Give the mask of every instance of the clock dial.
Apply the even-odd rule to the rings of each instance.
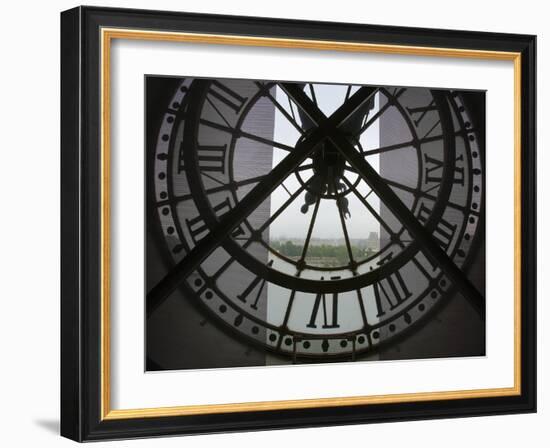
[[[457,292],[483,316],[483,298],[464,273],[477,253],[482,230],[483,172],[480,134],[460,92],[415,88],[278,82],[268,81],[182,78],[163,116],[152,161],[152,207],[159,223],[158,233],[173,269],[148,295],[148,312],[153,314],[176,286],[206,309],[211,319],[224,325],[237,338],[294,360],[356,359],[380,349],[429,319],[438,305]]]

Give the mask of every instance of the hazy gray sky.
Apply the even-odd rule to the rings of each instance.
[[[299,210],[304,203],[303,193],[283,214],[274,221],[270,227],[270,238],[277,238],[287,237],[294,238],[305,238],[314,206],[310,206],[306,215]],[[351,216],[345,220],[350,238],[367,238],[371,231],[380,232],[379,224],[354,194],[350,192],[347,196],[349,203],[348,208]],[[326,199],[321,201],[312,236],[325,239],[342,238],[343,232],[336,201]],[[314,90],[317,102],[321,110],[328,116],[341,106],[345,99],[347,87],[342,85],[314,84]],[[299,137],[298,133],[281,112],[276,109],[274,135],[274,140],[290,145],[294,145]],[[365,148],[379,147],[379,125],[376,121],[360,138],[361,145]],[[275,212],[290,196],[282,186],[274,191],[271,197],[271,213]],[[299,188],[299,182],[293,174],[284,182],[284,186],[292,193]],[[278,101],[290,112],[287,95],[277,86],[276,96]],[[273,166],[277,164],[287,155],[286,151],[274,148]],[[375,210],[379,211],[379,201],[373,193],[367,199]],[[372,155],[367,160],[378,170],[378,155]],[[358,188],[365,196],[369,191],[368,187],[362,180]],[[314,173],[310,170],[303,172],[304,181]],[[378,108],[378,93],[375,99],[375,109],[369,113],[374,114]],[[355,175],[350,176],[349,172],[345,177],[352,182],[356,179]],[[310,89],[306,87],[305,91],[310,97]],[[306,160],[303,164],[309,164],[311,160]],[[358,89],[354,88],[351,93]]]

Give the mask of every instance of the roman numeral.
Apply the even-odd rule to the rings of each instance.
[[[237,295],[238,299],[245,303],[247,302],[247,297],[251,294],[258,284],[260,284],[255,297],[254,301],[251,305],[251,308],[258,310],[257,306],[261,295],[266,283],[266,279],[256,276],[252,281],[242,293]],[[270,260],[267,264],[269,267],[273,265],[273,260]]]
[[[438,183],[442,181],[443,165],[443,161],[431,156],[424,154],[425,172],[425,183]],[[459,184],[464,186],[465,176],[465,171],[464,166],[458,166],[457,167],[455,163],[454,171],[453,184]],[[460,156],[456,157],[455,162],[463,162],[464,159],[462,153]]]
[[[322,305],[323,321],[322,328],[339,328],[338,319],[338,293],[332,293],[330,299],[323,293],[318,293],[316,297],[308,325],[306,326],[309,328],[317,328],[316,322],[320,309]],[[336,279],[340,277],[335,277],[332,279]],[[330,313],[328,312],[330,307]]]
[[[227,144],[222,145],[197,145],[197,159],[199,167],[202,172],[214,172],[225,173],[225,162],[226,158]],[[180,145],[178,157],[178,174],[182,172],[185,168],[184,163],[184,146],[183,141]]]
[[[419,128],[424,119],[429,116],[433,116],[438,117],[438,113],[431,113],[436,111],[437,107],[433,98],[430,103],[425,106],[417,107],[409,108],[411,107],[405,107],[411,116],[416,127]],[[440,122],[439,118],[434,123],[424,134],[421,138],[421,140],[427,138],[438,125]]]
[[[225,172],[225,158],[227,147],[226,143],[223,145],[198,145],[197,152],[199,168],[203,172],[218,172],[222,173]]]
[[[453,225],[445,219],[440,218],[434,231],[433,235],[440,244],[443,249],[446,250],[449,248],[457,229],[457,225]],[[423,203],[419,207],[418,217],[419,221],[425,224],[428,220],[431,210]]]
[[[230,108],[236,113],[240,111],[246,102],[248,98],[243,97],[236,92],[225,85],[218,81],[213,81],[210,86],[208,93],[209,96],[215,98]]]
[[[208,228],[205,222],[203,217],[200,215],[192,219],[186,219],[186,224],[193,240],[195,243],[205,236],[208,232]],[[231,210],[231,204],[228,197],[221,202],[212,208],[217,216],[222,216]],[[244,232],[240,226],[232,232],[232,236],[237,236],[243,234]]]
[[[412,295],[404,281],[401,272],[397,271],[374,284],[375,299],[377,310],[377,317],[383,316],[388,310],[392,310],[398,307],[404,301],[412,296]]]
[[[432,100],[429,104],[425,106],[412,108],[406,107],[409,114],[413,116],[413,121],[417,128],[423,120],[430,111],[435,111],[437,108],[435,104],[435,100]],[[419,117],[415,119],[414,115]]]

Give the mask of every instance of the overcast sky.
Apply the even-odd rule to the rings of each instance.
[[[270,238],[305,238],[313,210],[314,204],[309,207],[307,214],[303,214],[300,209],[304,203],[303,193],[270,227]],[[351,216],[346,219],[346,224],[350,238],[367,238],[371,231],[379,232],[379,224],[354,194],[350,193],[346,196],[349,202],[348,207]],[[336,201],[326,199],[321,201],[312,236],[314,238],[333,239],[344,238]],[[343,104],[348,86],[339,85],[315,84],[314,89],[317,102],[321,110],[328,116]],[[299,135],[295,129],[284,116],[276,109],[275,119],[274,140],[280,142],[294,146]],[[379,125],[376,121],[360,138],[361,145],[366,148],[371,148],[379,146]],[[271,213],[274,213],[289,196],[283,187],[278,187],[271,196]],[[283,183],[291,193],[295,191],[300,185],[294,174]],[[274,148],[273,166],[278,163],[287,155],[286,151]],[[288,99],[281,89],[277,88],[276,96],[278,101],[288,108]],[[379,202],[373,193],[368,198],[369,202],[375,209],[379,211]],[[368,162],[378,170],[378,155],[368,157]],[[361,181],[359,189],[364,195],[370,191],[365,183]],[[375,100],[375,108],[369,114],[374,114],[378,107],[378,94]],[[352,182],[356,179],[355,175],[350,176],[349,171],[346,177]],[[313,173],[309,170],[304,172],[304,180]],[[309,87],[304,90],[309,94]],[[304,164],[312,162],[307,159]]]

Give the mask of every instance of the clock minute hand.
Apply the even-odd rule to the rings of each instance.
[[[197,243],[177,265],[156,285],[147,293],[147,316],[151,315],[189,274],[196,269],[205,258],[220,245],[223,240],[254,210],[264,201],[279,184],[283,182],[290,173],[301,164],[312,151],[316,145],[317,141],[308,140],[297,146],[241,200],[228,212],[222,217],[216,227]]]
[[[309,156],[320,142],[327,138],[327,134],[333,126],[337,126],[349,119],[371,96],[372,92],[360,89],[327,119],[321,112],[322,123],[310,132],[305,139],[301,142],[233,208],[221,218],[218,224],[188,252],[186,256],[155,286],[148,292],[146,300],[147,316],[151,315],[190,273],[194,271],[207,256],[215,250],[230,233],[234,229],[271,194],[271,192]],[[303,94],[302,90],[291,84],[290,86],[295,87]]]
[[[359,89],[346,101],[328,118],[323,113],[297,84],[291,83],[281,83],[280,86],[285,92],[302,110],[313,123],[319,128],[323,128],[328,131],[332,128],[340,128],[350,121],[359,113],[364,113],[365,105],[372,99],[374,94],[378,91],[377,87],[364,86]]]
[[[468,300],[479,315],[484,319],[485,311],[485,298],[475,287],[444,251],[430,233],[416,218],[413,214],[378,173],[355,148],[343,131],[337,128],[341,126],[342,122],[332,127],[332,132],[328,130],[328,138],[358,173],[376,193],[385,204],[400,221],[427,253],[428,258],[435,262],[460,290],[464,297]],[[292,84],[288,85],[284,84],[285,90],[311,119],[322,126],[327,124],[327,120],[324,114],[312,100],[299,89],[295,88]],[[352,113],[342,121],[347,121],[353,119],[354,113]],[[356,94],[369,87],[363,87],[356,92]],[[360,107],[355,107],[354,112],[360,111]]]
[[[364,159],[362,155],[353,148],[346,139],[341,136],[335,136],[333,142],[352,166],[358,171],[361,176],[377,194],[384,203],[426,251],[426,255],[441,268],[459,289],[467,300],[472,304],[480,316],[484,317],[485,309],[485,299],[436,241],[431,234],[417,219],[391,188],[368,162]]]

